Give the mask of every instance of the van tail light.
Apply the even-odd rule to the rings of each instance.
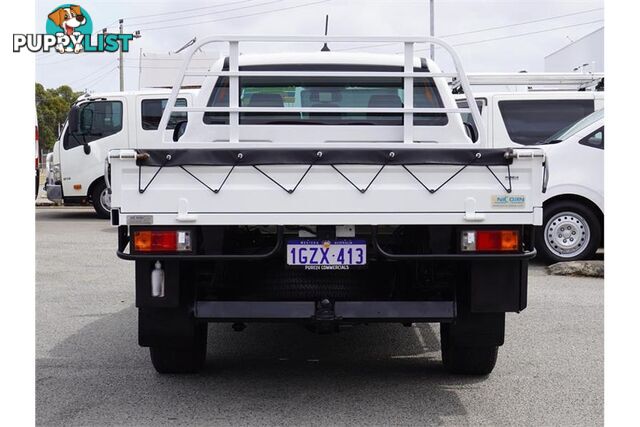
[[[182,252],[191,251],[192,248],[190,231],[168,230],[144,230],[133,232],[133,245],[136,252]]]
[[[520,247],[520,233],[516,230],[465,230],[462,232],[461,247],[462,251],[467,252],[511,252],[518,251]]]

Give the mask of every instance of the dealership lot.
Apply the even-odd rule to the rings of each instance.
[[[242,333],[232,331],[230,325],[209,325],[208,361],[204,372],[195,376],[159,376],[148,361],[148,350],[137,346],[137,323],[133,287],[133,263],[122,261],[115,256],[116,230],[106,221],[96,219],[91,208],[38,208],[36,212],[36,331],[37,423],[44,425],[116,425],[290,424],[379,424],[493,424],[563,424],[598,425],[603,423],[603,279],[548,276],[544,266],[536,263],[530,270],[529,306],[522,314],[507,314],[507,338],[492,376],[484,379],[448,376],[441,367],[437,324],[406,327],[395,325],[362,326],[331,335],[313,335],[301,327],[289,325],[251,325]]]

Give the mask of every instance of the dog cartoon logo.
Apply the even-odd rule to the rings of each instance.
[[[72,4],[63,4],[54,9],[47,15],[46,24],[46,33],[13,33],[13,51],[17,53],[23,49],[33,52],[46,52],[56,51],[62,54],[67,53],[76,53],[125,52],[129,52],[130,44],[133,39],[142,37],[139,30],[134,33],[110,33],[104,30],[93,35],[93,21],[87,10],[78,5]]]
[[[47,27],[47,33],[56,35],[61,33],[69,38],[70,42],[66,44],[58,43],[54,48],[60,53],[71,52],[78,53],[83,51],[83,43],[74,42],[82,34],[90,36],[92,31],[92,22],[90,16],[84,9],[77,5],[66,4],[60,6],[52,11],[48,16]]]

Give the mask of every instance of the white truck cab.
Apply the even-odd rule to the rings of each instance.
[[[80,97],[73,106],[52,151],[48,156],[47,163],[49,169],[45,189],[50,200],[70,205],[92,203],[99,217],[108,219],[110,208],[110,196],[106,189],[104,178],[104,164],[108,151],[114,148],[133,148],[144,147],[153,141],[170,92],[166,89],[149,89],[142,91],[114,92],[86,94]],[[182,90],[177,100],[177,106],[187,106],[192,104],[196,90]],[[175,113],[166,127],[169,135],[178,121],[187,120],[186,113]]]
[[[604,197],[603,150],[576,143],[564,133],[565,142],[539,146],[549,152],[547,160],[552,166],[547,190],[544,196],[545,223],[539,228],[536,247],[540,256],[552,261],[570,261],[592,258],[602,242],[604,219]],[[600,117],[594,113],[604,108],[604,92],[596,91],[533,91],[529,92],[512,92],[474,93],[475,98],[485,125],[486,136],[482,144],[494,148],[537,146],[558,132],[569,129],[586,117]],[[585,242],[581,244],[560,246],[542,237],[542,230],[552,228],[556,211],[565,212],[580,220],[582,227],[591,231],[584,234]],[[459,106],[463,107],[468,104],[462,95],[455,95]],[[466,113],[462,119],[475,130],[473,119]]]

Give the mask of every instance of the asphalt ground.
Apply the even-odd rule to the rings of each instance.
[[[315,335],[296,325],[276,324],[250,325],[243,333],[234,332],[229,325],[210,324],[207,365],[200,375],[164,376],[157,374],[149,362],[148,350],[137,346],[137,314],[134,305],[134,265],[116,258],[116,231],[107,221],[96,219],[91,208],[37,208],[36,213],[36,417],[38,425],[383,425],[603,425],[603,374],[604,362],[603,279],[548,276],[544,265],[534,263],[529,272],[529,307],[520,314],[507,314],[506,343],[500,350],[497,366],[488,378],[473,378],[448,375],[441,366],[438,324],[421,324],[410,328],[397,325],[372,325],[353,328],[335,335]]]

